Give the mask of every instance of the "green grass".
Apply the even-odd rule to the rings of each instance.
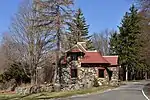
[[[23,96],[16,94],[6,94],[2,93],[4,94],[0,94],[0,100],[13,100],[14,99],[15,100],[15,98],[19,98],[23,97]]]
[[[10,94],[0,94],[0,100],[39,100],[46,99],[57,98],[70,97],[68,96],[78,95],[85,94],[89,93],[102,92],[105,90],[114,88],[115,87],[106,86],[103,86],[99,87],[95,87],[88,89],[79,90],[69,91],[54,92],[48,93],[50,92],[45,92],[34,94],[23,96],[24,95]]]

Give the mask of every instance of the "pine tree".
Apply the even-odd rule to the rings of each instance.
[[[82,9],[78,9],[74,16],[74,18],[70,24],[69,22],[69,34],[70,32],[69,36],[70,34],[69,38],[70,46],[71,47],[77,43],[78,42],[87,42],[87,49],[91,49],[93,48],[92,43],[90,38],[92,37],[88,35],[88,31],[89,25],[86,24],[86,21],[84,16],[81,10]]]
[[[148,12],[150,11],[150,9],[146,9],[148,10],[146,12],[145,8],[141,8],[140,12],[139,10],[139,15],[141,19],[140,20],[141,34],[140,39],[142,43],[142,47],[140,51],[140,56],[141,54],[140,59],[142,63],[140,63],[144,65],[141,67],[144,71],[145,73],[145,79],[147,78],[146,75],[147,77],[147,72],[149,72],[150,68],[150,61],[149,57],[150,59],[149,53],[150,55],[150,40],[149,42],[150,38],[150,33],[149,35],[150,29],[150,23],[149,25],[150,20],[150,16]],[[147,3],[146,1],[145,3]]]
[[[120,35],[116,32],[115,31],[112,35],[111,33],[110,41],[109,46],[110,44],[110,48],[109,51],[110,55],[117,55],[118,53],[118,49],[117,51],[119,41],[118,36]]]
[[[112,50],[114,53],[114,48],[116,49],[115,52],[115,53],[119,55],[119,62],[122,67],[126,72],[126,80],[129,80],[127,79],[128,75],[128,71],[130,71],[130,72],[134,70],[140,65],[139,62],[139,56],[140,42],[137,40],[139,40],[140,30],[139,22],[139,18],[137,10],[133,4],[131,8],[130,7],[130,12],[126,12],[126,13],[121,23],[121,26],[119,28],[120,34],[116,34],[116,33],[112,36],[111,40],[112,44],[111,42],[111,48],[113,48]]]

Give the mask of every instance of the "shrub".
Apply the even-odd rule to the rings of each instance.
[[[30,78],[26,75],[20,63],[16,63],[18,64],[12,64],[4,73],[0,75],[0,82],[2,83],[10,81],[11,79],[15,79],[16,83],[19,85],[22,83],[26,83],[30,82]]]
[[[95,87],[99,87],[99,84],[97,78],[94,78],[93,85]]]

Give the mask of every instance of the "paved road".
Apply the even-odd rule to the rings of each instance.
[[[111,91],[106,91],[108,92],[94,94],[85,96],[80,96],[67,98],[63,99],[58,99],[61,100],[148,100],[143,96],[142,92],[142,88],[143,90],[144,85],[148,83],[147,81],[144,81],[140,82],[131,82],[126,85],[122,86]]]

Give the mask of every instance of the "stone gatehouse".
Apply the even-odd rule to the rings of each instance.
[[[100,52],[96,51],[90,51],[86,50],[85,42],[79,42],[69,50],[67,52],[66,50],[66,55],[63,61],[62,62],[63,65],[62,69],[61,82],[63,85],[63,89],[66,90],[68,89],[69,90],[77,89],[88,88],[92,87],[94,85],[94,81],[95,79],[97,80],[99,85],[104,85],[113,84],[111,85],[117,84],[118,80],[119,69],[118,62],[118,56],[102,56]]]

